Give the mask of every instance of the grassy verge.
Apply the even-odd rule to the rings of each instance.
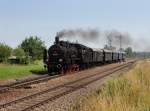
[[[43,65],[41,61],[39,63],[39,61],[33,64],[27,65],[16,65],[4,64],[0,64],[0,80],[8,79],[13,78],[17,78],[33,74],[34,73],[36,73],[44,71]]]
[[[150,61],[140,61],[134,68],[122,77],[109,81],[107,83],[102,89],[97,91],[93,94],[89,95],[86,99],[79,100],[81,101],[77,103],[70,109],[73,111],[150,111]]]

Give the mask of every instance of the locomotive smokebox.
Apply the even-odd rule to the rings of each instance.
[[[55,38],[55,43],[58,44],[59,44],[59,37],[57,35]]]

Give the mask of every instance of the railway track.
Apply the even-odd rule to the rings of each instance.
[[[0,92],[1,94],[6,92],[12,89],[18,88],[22,88],[30,85],[39,83],[47,81],[51,79],[57,78],[65,75],[53,75],[55,76],[43,75],[45,76],[35,77],[37,78],[28,79],[24,80],[9,84],[1,86],[0,87]]]
[[[34,78],[21,81],[9,84],[1,86],[0,87],[0,93],[3,93],[11,89],[24,87],[29,85],[38,83],[48,81],[48,80],[56,78],[61,76],[63,75],[48,76],[50,75],[46,75],[42,76]]]
[[[24,97],[10,102],[0,105],[0,109],[6,109],[8,111],[24,111],[33,110],[33,109],[51,101],[55,100],[63,96],[68,94],[85,87],[89,84],[90,84],[107,76],[111,74],[124,69],[131,66],[135,62],[130,62],[125,64],[124,64],[117,67],[109,68],[111,69],[107,70],[87,76],[71,82],[65,83],[49,89],[33,94],[29,96]]]

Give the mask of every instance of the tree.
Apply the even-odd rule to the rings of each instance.
[[[41,39],[36,36],[29,36],[31,37],[27,38],[24,40],[23,41],[20,46],[25,52],[26,56],[26,57],[30,57],[33,59],[31,60],[42,59],[43,57],[43,51],[45,47],[44,43]]]
[[[132,57],[133,56],[133,52],[131,47],[129,47],[125,49],[126,55],[128,57]]]
[[[25,53],[23,49],[19,47],[13,50],[13,55],[17,57],[17,58],[21,58],[25,57]]]
[[[26,54],[25,53],[23,49],[19,47],[15,49],[14,49],[12,54],[15,56],[16,56],[16,58],[20,61],[17,63],[22,64],[29,64],[30,62],[28,57],[24,55]]]
[[[12,48],[9,46],[5,44],[1,43],[0,44],[0,62],[8,61],[7,60],[10,55],[11,55]]]

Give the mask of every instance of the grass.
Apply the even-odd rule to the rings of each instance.
[[[105,86],[101,89],[95,92],[95,93],[88,96],[84,99],[82,99],[75,104],[70,110],[73,111],[150,111],[150,61],[141,61],[137,63],[137,64],[134,68],[125,74],[121,77],[113,80],[108,81]]]
[[[36,61],[35,63],[28,65],[16,65],[4,64],[0,64],[0,80],[10,79],[14,78],[18,78],[30,75],[36,72],[38,72],[36,73],[44,71],[43,64],[41,61]]]

